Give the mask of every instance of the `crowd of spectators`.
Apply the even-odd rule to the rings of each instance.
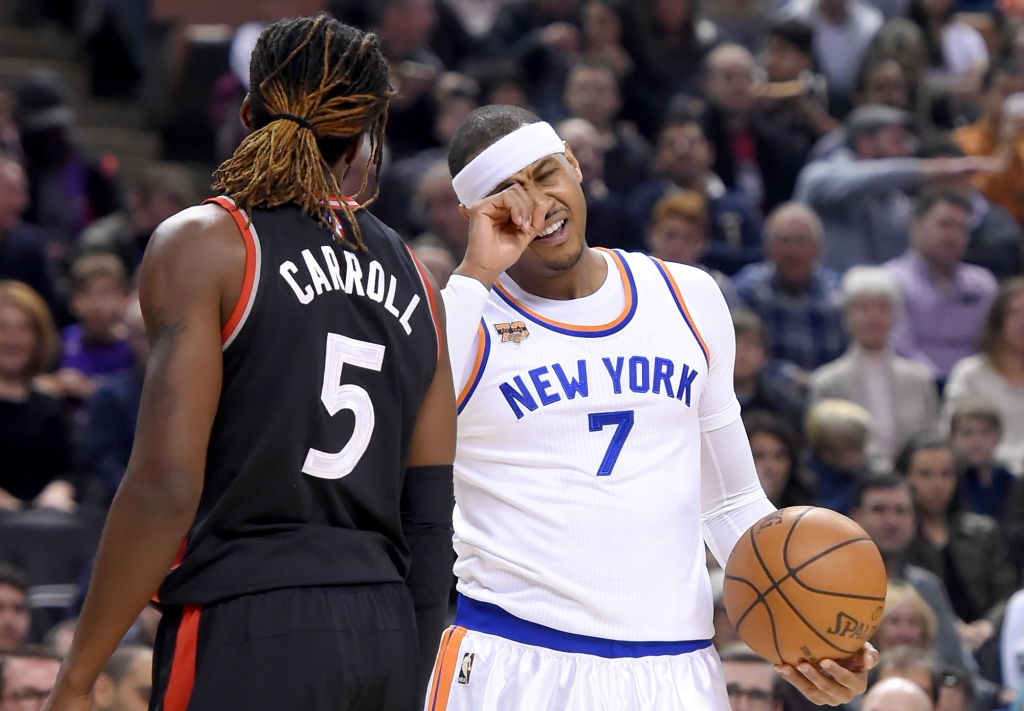
[[[588,212],[587,239],[592,246],[641,251],[708,271],[720,286],[732,311],[737,340],[735,383],[759,477],[773,504],[826,506],[856,519],[882,551],[890,583],[886,609],[872,640],[883,656],[859,709],[1020,710],[1024,688],[1024,7],[1012,0],[588,0],[355,0],[329,3],[330,12],[379,34],[398,94],[391,107],[378,198],[370,208],[407,241],[443,286],[464,255],[468,230],[444,158],[458,124],[478,105],[504,103],[528,107],[553,124],[579,160]],[[158,223],[204,196],[192,173],[177,164],[155,163],[126,185],[73,142],[74,112],[66,85],[42,73],[0,100],[0,648],[0,711],[41,704],[72,635],[100,526],[130,456],[149,347],[134,283],[147,243]],[[734,709],[804,710],[808,703],[738,641],[717,598],[715,635]],[[146,708],[157,609],[145,611],[93,690],[95,708],[116,711]],[[245,136],[235,115],[248,83],[248,57],[265,17],[236,31],[229,66],[211,98],[210,114],[222,158]],[[93,65],[94,91],[123,96],[137,79],[139,46],[122,36],[126,68],[109,55]],[[117,32],[119,12],[112,3],[93,33]],[[365,201],[377,184],[360,191],[357,164],[343,187]],[[34,18],[32,0],[22,0],[21,13]],[[719,595],[722,573],[708,562]]]

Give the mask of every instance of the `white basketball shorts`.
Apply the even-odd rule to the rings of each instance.
[[[444,633],[424,707],[428,711],[729,711],[730,707],[718,656],[711,644],[679,643],[678,649],[701,644],[699,649],[672,654],[674,643],[627,643],[598,640],[560,632],[517,619],[496,607],[472,601],[472,614],[465,614],[468,598],[461,597],[456,624]]]

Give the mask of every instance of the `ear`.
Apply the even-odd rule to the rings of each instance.
[[[567,142],[563,141],[563,145],[565,149],[564,157],[571,167],[578,182],[582,184],[583,178],[579,164]]]
[[[344,163],[347,165],[351,165],[355,160],[361,150],[365,137],[365,133],[362,133],[352,144],[343,156]]]
[[[239,116],[242,124],[248,131],[252,130],[253,126],[252,109],[250,95],[247,94],[242,103]]]
[[[115,693],[115,685],[111,677],[105,673],[101,672],[95,683],[91,694],[94,708],[102,710],[112,706]]]

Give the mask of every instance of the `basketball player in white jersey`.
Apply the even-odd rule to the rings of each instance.
[[[727,306],[713,279],[698,269],[660,262],[645,255],[589,249],[585,244],[586,212],[578,163],[550,126],[525,110],[491,105],[475,111],[457,131],[448,157],[454,185],[470,224],[469,252],[444,292],[450,353],[459,399],[455,527],[459,605],[455,625],[444,634],[425,705],[427,711],[640,711],[728,711],[729,703],[717,655],[711,646],[713,604],[704,553],[705,540],[723,567],[738,537],[773,508],[759,485],[733,389],[734,336]],[[822,662],[823,673],[806,665],[778,669],[813,702],[835,705],[849,700],[866,688],[866,671],[877,662],[877,652],[868,646],[842,663]]]

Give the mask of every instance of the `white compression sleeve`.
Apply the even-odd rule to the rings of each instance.
[[[705,541],[720,564],[724,568],[737,541],[756,521],[776,510],[764,493],[756,473],[749,443],[742,421],[737,419],[730,424],[715,430],[701,434],[701,491],[702,519]]]
[[[460,392],[464,384],[467,369],[472,362],[480,321],[489,296],[489,290],[479,281],[470,277],[452,274],[446,286],[441,292],[446,314],[446,331],[449,353],[456,393]]]

